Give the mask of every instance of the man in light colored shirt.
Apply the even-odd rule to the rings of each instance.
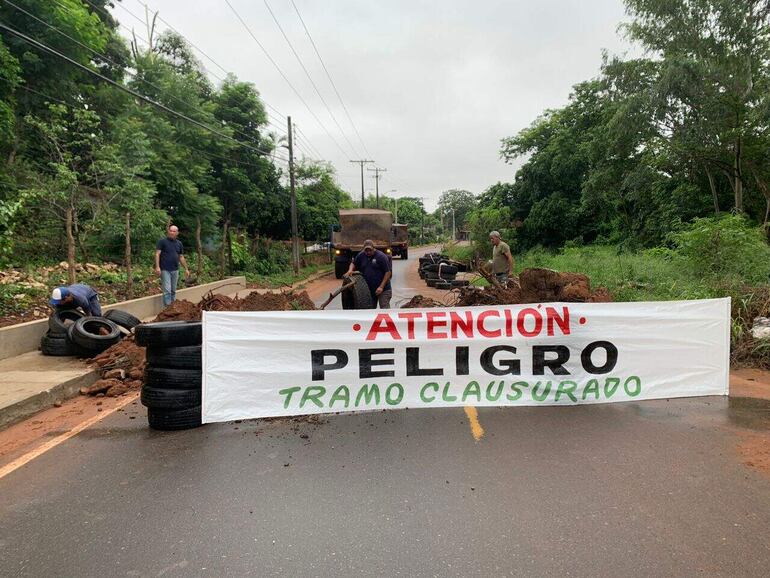
[[[506,284],[513,269],[513,259],[509,245],[502,241],[499,231],[491,231],[489,238],[493,246],[492,267],[493,272],[497,280],[502,284]]]

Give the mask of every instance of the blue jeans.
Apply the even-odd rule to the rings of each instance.
[[[176,290],[179,274],[178,270],[171,271],[161,270],[161,284],[163,295],[163,302],[164,306],[167,306],[174,302],[176,297]]]

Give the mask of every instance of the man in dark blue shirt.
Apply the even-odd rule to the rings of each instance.
[[[191,275],[183,252],[183,245],[177,238],[179,233],[178,227],[174,225],[170,225],[167,230],[167,237],[159,240],[156,245],[155,262],[155,272],[160,275],[163,294],[163,303],[166,307],[175,301],[176,289],[178,281],[179,267],[180,262],[184,266],[186,276]]]
[[[80,308],[88,316],[101,316],[102,312],[97,293],[90,286],[83,284],[75,284],[65,287],[57,287],[52,292],[50,303],[55,309],[60,310],[70,308]]]
[[[392,287],[390,281],[392,274],[391,262],[388,256],[375,248],[372,240],[365,240],[363,249],[354,259],[351,263],[347,275],[357,270],[362,274],[372,294],[372,301],[378,304],[381,309],[389,309],[392,296]]]

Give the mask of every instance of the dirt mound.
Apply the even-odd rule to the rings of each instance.
[[[425,297],[418,294],[413,297],[405,304],[400,307],[403,308],[426,308],[441,307],[444,305],[429,297]]]
[[[473,286],[460,288],[457,292],[456,306],[498,305],[555,302],[611,302],[612,298],[607,288],[601,287],[592,292],[589,278],[583,274],[567,272],[559,272],[549,269],[532,268],[523,270],[518,278],[511,279],[504,285],[490,285],[483,288]]]
[[[164,321],[197,321],[201,319],[201,310],[198,305],[186,300],[177,300],[160,312],[153,321],[157,322]]]
[[[528,303],[550,301],[583,302],[587,301],[591,295],[590,280],[586,275],[566,272],[562,273],[548,269],[532,268],[523,270],[519,277],[519,284],[521,288],[521,303]]]
[[[290,301],[291,306],[292,304],[292,309],[301,310],[315,310],[317,309],[314,303],[306,291],[296,294],[291,294]]]
[[[306,292],[296,294],[288,292],[276,293],[262,293],[252,292],[245,298],[237,302],[237,310],[244,311],[277,311],[300,310],[315,310],[316,308],[314,304]]]
[[[316,306],[305,291],[298,293],[291,292],[271,293],[250,293],[245,299],[233,298],[223,295],[206,294],[198,304],[183,300],[177,300],[158,314],[153,321],[200,321],[202,311],[268,311],[315,310]],[[89,364],[96,365],[100,371],[101,379],[92,385],[81,389],[82,395],[101,396],[118,396],[141,386],[146,364],[145,348],[136,345],[133,334],[88,361]]]
[[[199,311],[231,311],[238,310],[239,301],[228,296],[219,294],[215,295],[209,293],[199,302],[198,307]]]
[[[122,395],[130,390],[141,387],[146,361],[144,348],[137,346],[132,334],[90,360],[89,363],[95,365],[99,368],[102,379],[91,386],[81,388],[81,394],[95,396],[102,394],[112,397]]]

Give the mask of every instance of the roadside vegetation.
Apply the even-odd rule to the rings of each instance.
[[[750,332],[754,317],[770,315],[770,250],[767,245],[770,222],[770,19],[767,4],[747,0],[625,0],[629,18],[619,29],[643,51],[634,59],[605,54],[598,77],[576,84],[566,106],[546,111],[528,127],[502,140],[501,155],[508,163],[520,163],[514,180],[495,184],[478,196],[462,223],[471,236],[472,247],[449,245],[446,250],[461,260],[487,261],[491,256],[488,233],[498,229],[516,255],[516,268],[541,267],[585,273],[595,285],[606,286],[616,301],[646,301],[728,297],[733,298],[732,361],[770,368],[770,344],[752,339]]]

